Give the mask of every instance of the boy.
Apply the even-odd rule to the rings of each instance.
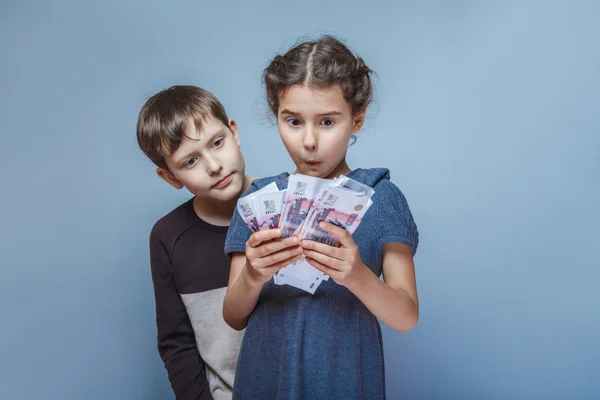
[[[169,381],[177,399],[230,399],[242,334],[231,329],[222,318],[222,305],[228,282],[230,261],[224,252],[224,244],[229,224],[235,210],[237,200],[250,185],[252,178],[246,175],[244,159],[240,151],[240,142],[236,122],[229,119],[220,101],[208,91],[194,86],[174,86],[151,97],[142,108],[137,122],[137,138],[140,149],[156,164],[158,176],[177,189],[186,188],[195,196],[160,219],[154,226],[150,235],[150,259],[155,298],[159,353],[167,369]]]

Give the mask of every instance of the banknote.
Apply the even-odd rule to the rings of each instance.
[[[288,186],[284,200],[280,226],[282,230],[281,238],[286,238],[299,233],[302,223],[306,217],[313,202],[321,186],[327,185],[330,181],[324,179],[298,174],[292,174],[289,179]]]
[[[262,194],[269,193],[275,193],[279,191],[277,184],[274,182],[250,194],[239,199],[237,203],[237,210],[245,223],[253,233],[260,230],[258,218],[259,220],[258,208],[255,204],[256,197]]]
[[[321,189],[319,195],[313,203],[303,223],[298,236],[302,239],[313,240],[333,246],[340,247],[339,239],[318,227],[319,221],[327,221],[345,229],[351,234],[356,230],[366,212],[372,204],[371,198],[375,191],[368,186],[363,185],[344,176],[340,176]],[[291,275],[311,281],[312,279],[325,280],[330,279],[327,275],[317,270],[308,263],[304,257],[286,268],[287,276]]]
[[[254,198],[254,203],[257,210],[257,216],[258,230],[274,229],[279,227],[284,196],[285,196],[285,190],[271,193],[261,193]]]
[[[363,184],[346,176],[342,175],[335,179],[330,186],[334,187],[338,187],[347,189],[351,191],[356,195],[361,196],[365,196],[371,198],[375,192],[373,188],[365,184]]]
[[[281,282],[285,283],[285,276],[293,276],[300,279],[312,282],[319,282],[324,279],[324,274],[320,271],[316,269],[306,261],[307,260],[303,257],[298,260],[288,265],[280,270],[277,274],[279,278],[284,278]]]
[[[238,211],[252,232],[268,229],[282,228],[281,239],[296,235],[301,239],[313,240],[333,246],[340,246],[339,238],[319,228],[319,221],[326,221],[341,227],[352,235],[373,203],[371,198],[375,192],[372,188],[343,175],[331,180],[296,174],[290,176],[287,189],[279,191],[275,182],[243,198],[238,201]],[[327,281],[329,277],[309,264],[303,256],[302,258],[286,266],[273,276],[274,283],[278,285],[291,285],[313,294],[323,281]]]
[[[274,278],[275,283],[279,285],[287,284],[303,290],[311,294],[314,294],[316,290],[319,286],[321,282],[320,280],[306,280],[296,277],[298,276],[285,274],[279,278]],[[285,281],[281,281],[282,278]]]
[[[340,227],[346,230],[351,234],[356,230],[366,212],[372,204],[369,193],[363,192],[356,192],[343,187],[330,187],[325,194],[320,202],[314,206],[311,214],[311,218],[305,221],[304,235],[303,239],[312,240],[327,244],[336,247],[340,247],[339,239],[335,236],[319,228],[318,224],[322,221],[326,221],[332,224]]]
[[[308,221],[314,220],[314,215],[317,211],[318,206],[327,192],[329,188],[335,181],[335,180],[328,185],[321,185],[317,196],[316,197],[314,202],[312,203],[304,222],[304,220],[297,237],[302,238],[306,237],[306,232],[309,225],[310,225]]]

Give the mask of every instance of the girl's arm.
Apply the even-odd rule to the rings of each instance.
[[[256,305],[263,286],[277,271],[300,258],[301,249],[298,245],[297,238],[291,237],[284,240],[278,240],[281,234],[280,230],[275,229],[254,233],[248,240],[246,244],[246,253],[233,253],[232,258],[228,288],[224,299],[223,310],[223,317],[226,323],[234,329],[241,330],[247,326],[249,317]]]
[[[349,283],[347,288],[355,294],[375,316],[387,325],[400,332],[406,332],[412,329],[417,323],[419,315],[419,308],[412,252],[408,246],[395,242],[384,244],[383,251],[383,275],[385,282],[383,282],[366,266],[357,270],[356,278]]]
[[[316,268],[327,274],[337,283],[344,286],[357,296],[374,315],[385,324],[398,331],[405,332],[413,328],[418,321],[419,309],[412,252],[409,247],[403,244],[394,242],[385,244],[383,248],[383,273],[385,282],[383,282],[362,262],[358,248],[351,236],[347,231],[332,224],[321,222],[319,226],[324,230],[338,237],[343,247],[337,248],[313,241],[303,241],[302,245],[308,262]]]

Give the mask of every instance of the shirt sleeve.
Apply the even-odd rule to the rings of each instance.
[[[407,201],[405,197],[398,187],[388,181],[377,190],[380,192],[377,214],[380,229],[378,234],[377,251],[380,258],[383,253],[383,247],[386,243],[397,242],[407,245],[415,256],[419,241],[419,236],[417,227]]]
[[[171,387],[177,399],[188,400],[213,400],[207,380],[205,365],[197,349],[194,332],[186,310],[173,277],[168,253],[158,233],[153,229],[150,238],[150,258],[155,300],[156,314],[158,351],[167,371]]]

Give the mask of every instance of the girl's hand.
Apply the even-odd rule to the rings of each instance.
[[[281,230],[277,229],[271,229],[257,232],[251,235],[246,244],[246,263],[244,269],[253,281],[263,284],[271,279],[274,274],[284,267],[297,260],[301,257],[302,249],[298,244],[298,238],[294,236],[281,240]]]
[[[355,243],[351,235],[344,229],[327,222],[321,221],[318,226],[325,231],[337,237],[341,245],[339,248],[325,244],[309,240],[302,241],[303,252],[308,263],[329,276],[337,283],[346,287],[352,284],[362,272],[363,273],[368,269],[361,259],[358,247]]]

